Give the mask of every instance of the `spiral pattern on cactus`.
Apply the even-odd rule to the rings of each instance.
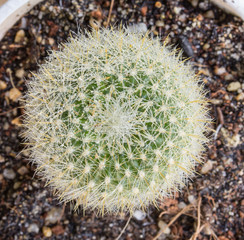
[[[182,61],[181,54],[163,44],[157,39],[151,39],[138,33],[132,33],[127,30],[104,30],[73,36],[69,42],[63,45],[61,51],[52,51],[46,61],[28,84],[28,90],[25,100],[25,106],[26,112],[24,121],[26,142],[31,153],[31,160],[37,164],[37,171],[57,193],[62,202],[74,201],[76,209],[81,205],[85,209],[90,208],[101,213],[110,212],[116,213],[129,211],[132,213],[137,209],[145,210],[152,203],[156,205],[160,199],[167,197],[184,186],[187,180],[194,172],[196,163],[201,161],[201,155],[205,144],[208,140],[204,133],[209,120],[206,100],[202,84],[189,65]]]

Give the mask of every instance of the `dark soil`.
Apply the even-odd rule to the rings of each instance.
[[[197,230],[197,224],[203,226],[197,240],[210,239],[233,240],[244,239],[244,206],[243,171],[244,133],[243,127],[244,75],[244,23],[238,18],[224,13],[206,0],[149,1],[127,0],[115,1],[110,23],[116,26],[121,23],[128,26],[143,22],[152,33],[152,37],[158,35],[163,40],[168,36],[169,44],[176,44],[183,49],[186,57],[191,57],[191,61],[195,69],[202,77],[208,92],[207,97],[211,100],[210,109],[214,122],[210,127],[217,131],[213,135],[211,144],[207,148],[204,164],[197,169],[200,174],[196,176],[180,194],[176,194],[175,198],[164,201],[158,209],[151,207],[143,221],[132,217],[121,239],[153,239],[157,234],[164,223],[168,224],[181,209],[190,204],[195,205],[193,209],[181,215],[159,239],[190,239]],[[34,173],[35,169],[28,161],[28,153],[19,153],[23,148],[21,136],[21,117],[23,109],[18,98],[25,93],[27,79],[31,76],[30,71],[35,72],[38,68],[38,63],[42,63],[49,49],[57,49],[58,44],[66,41],[72,33],[100,25],[105,26],[111,1],[99,0],[95,1],[81,0],[66,1],[62,0],[57,1],[52,0],[42,2],[21,19],[6,35],[0,43],[0,231],[0,239],[31,239],[115,239],[124,227],[129,215],[97,217],[93,212],[82,212],[74,213],[70,204],[64,205],[57,202],[56,197]],[[198,3],[194,8],[191,2]]]

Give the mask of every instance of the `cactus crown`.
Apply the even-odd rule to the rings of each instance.
[[[151,39],[138,33],[131,33],[127,30],[101,30],[71,38],[69,42],[63,45],[63,51],[52,51],[45,64],[41,66],[39,71],[28,84],[28,90],[25,101],[26,107],[26,113],[24,122],[26,141],[30,144],[31,158],[38,166],[37,170],[57,192],[62,201],[74,201],[76,209],[80,204],[85,208],[95,209],[102,213],[107,212],[133,211],[137,209],[145,210],[150,203],[157,205],[158,200],[169,195],[183,186],[188,178],[194,171],[196,161],[200,161],[203,145],[208,141],[203,132],[208,121],[207,113],[207,107],[202,86],[199,86],[199,80],[189,66],[181,60],[181,56],[164,45],[157,39]]]

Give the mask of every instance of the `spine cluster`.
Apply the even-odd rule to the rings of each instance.
[[[196,162],[201,162],[201,153],[207,140],[204,134],[208,122],[207,107],[201,83],[189,66],[182,61],[180,55],[155,39],[125,30],[103,30],[85,34],[71,39],[67,44],[63,44],[63,51],[53,51],[38,72],[28,84],[28,90],[25,101],[26,114],[24,123],[25,127],[25,137],[31,151],[32,161],[37,164],[37,170],[43,177],[57,192],[61,201],[75,201],[75,209],[82,205],[84,209],[89,208],[97,210],[101,213],[110,212],[133,211],[137,209],[145,210],[151,202],[156,205],[159,199],[170,196],[172,192],[177,191],[185,185],[187,178],[193,174]]]

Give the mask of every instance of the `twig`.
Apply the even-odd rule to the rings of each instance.
[[[223,114],[220,107],[217,107],[217,111],[219,119],[220,124],[224,125],[224,119]]]
[[[109,12],[107,23],[106,22],[106,27],[108,27],[109,23],[110,23],[112,11],[114,3],[114,0],[111,0],[111,2]]]
[[[154,240],[158,239],[165,230],[166,228],[171,226],[181,215],[188,211],[195,206],[191,204],[187,206],[182,209],[173,219],[169,222],[167,226],[166,226],[162,229],[161,230],[152,240]]]
[[[197,221],[197,226],[196,231],[191,238],[192,240],[196,240],[197,238],[197,237],[202,230],[205,226],[207,224],[205,224],[201,226],[201,210],[200,212],[201,208],[201,203],[202,199],[200,196],[198,202],[197,214],[198,218]]]
[[[10,68],[6,69],[6,72],[9,74],[11,83],[13,88],[16,88],[14,83],[13,80],[12,76],[12,72]]]
[[[132,217],[132,215],[130,215],[129,219],[128,219],[126,224],[119,235],[116,239],[117,240],[119,240],[122,235],[125,231],[125,230],[127,227]]]

